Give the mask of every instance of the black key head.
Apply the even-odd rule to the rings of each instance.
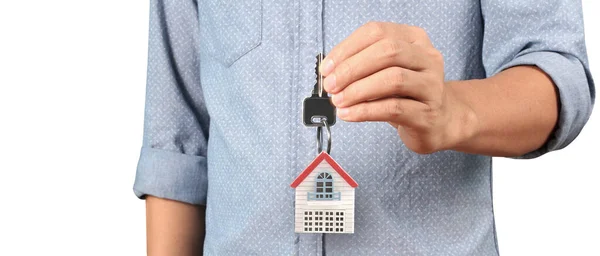
[[[314,95],[305,99],[303,103],[303,123],[307,126],[323,126],[322,119],[324,118],[329,126],[333,126],[336,121],[336,109],[331,102],[329,97],[325,93],[324,97],[319,97]]]

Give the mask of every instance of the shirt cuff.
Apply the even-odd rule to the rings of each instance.
[[[546,52],[545,51],[528,53],[517,57],[508,63],[502,66],[499,70],[504,70],[514,66],[525,65],[531,65],[536,66],[542,70],[550,76],[558,90],[560,104],[558,121],[555,129],[546,142],[542,147],[536,150],[515,158],[526,159],[538,157],[548,152],[564,148],[576,138],[591,115],[593,101],[592,94],[593,82],[589,73],[578,59],[571,55],[554,52]]]
[[[174,200],[197,205],[205,205],[208,184],[207,175],[206,157],[185,154],[152,148],[142,147],[140,157],[138,164],[135,181],[133,189],[136,196],[141,199],[144,199],[146,195],[150,195],[162,198]]]

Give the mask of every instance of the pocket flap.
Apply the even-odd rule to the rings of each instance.
[[[247,0],[233,1],[211,0],[199,1],[200,28],[201,38],[200,42],[209,55],[222,63],[226,66],[231,66],[233,63],[259,45],[260,45],[262,36],[262,0]]]

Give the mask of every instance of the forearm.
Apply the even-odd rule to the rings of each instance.
[[[174,255],[190,256],[193,255],[202,255],[202,251],[205,231],[204,225],[205,215],[205,207],[192,205],[175,201],[148,196],[146,200],[147,236],[147,248],[149,256]]]
[[[558,117],[558,101],[557,92],[551,79],[543,72],[536,67],[528,66],[518,66],[504,71],[490,78],[479,80],[458,81],[448,82],[447,85],[456,98],[468,109],[463,112],[460,123],[462,127],[459,133],[466,134],[466,138],[452,149],[469,153],[499,156],[518,156],[540,148],[546,141],[555,127]]]

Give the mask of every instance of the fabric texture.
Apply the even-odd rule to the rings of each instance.
[[[369,21],[387,21],[420,26],[427,31],[434,45],[444,55],[446,80],[483,79],[515,65],[536,65],[549,74],[559,90],[561,106],[558,127],[544,147],[521,157],[531,158],[566,146],[577,136],[590,115],[595,94],[586,54],[580,1],[566,0],[535,1],[443,0],[418,1],[396,0],[354,1],[305,0],[301,1],[251,0],[232,1],[210,0],[150,0],[149,53],[144,138],[134,189],[139,198],[150,195],[207,206],[204,251],[206,255],[497,255],[491,187],[491,157],[447,151],[426,155],[413,153],[403,145],[394,128],[384,123],[347,123],[339,120],[332,129],[333,143],[331,155],[360,185],[356,189],[355,234],[294,234],[294,191],[289,185],[316,156],[315,129],[304,127],[301,118],[303,98],[310,96],[315,80],[315,55],[328,51],[357,28]]]

